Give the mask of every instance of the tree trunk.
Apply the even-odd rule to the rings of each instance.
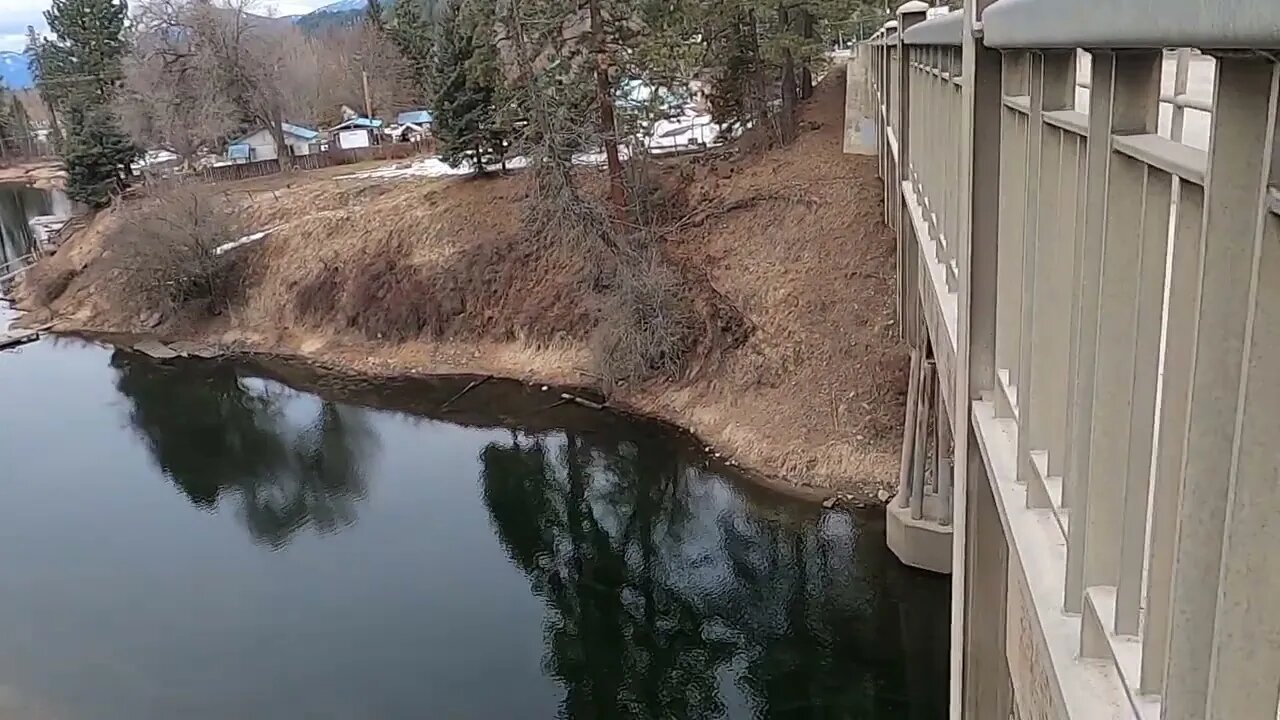
[[[795,62],[793,53],[790,47],[784,46],[782,55],[781,98],[782,105],[780,123],[781,139],[783,143],[789,143],[795,137],[795,115],[797,103],[797,82]],[[780,3],[778,9],[778,18],[779,26],[784,33],[790,29],[791,24],[789,11],[784,3]]]
[[[799,83],[799,99],[804,100],[810,99],[813,94],[813,77],[811,67],[807,61],[801,67]],[[811,41],[814,37],[814,18],[812,12],[806,8],[800,10],[801,36],[807,41]]]
[[[759,128],[763,129],[767,120],[769,109],[766,99],[764,69],[759,42],[759,26],[754,9],[748,11],[747,18],[752,60],[749,86],[751,113]]]
[[[277,108],[272,108],[265,114],[268,119],[268,129],[277,147],[277,158],[282,170],[291,170],[294,166],[291,150],[285,140],[283,126],[283,117],[281,111]]]
[[[609,175],[609,198],[616,219],[624,219],[626,212],[626,198],[623,180],[623,170],[618,149],[616,122],[610,82],[608,76],[608,57],[604,47],[603,24],[598,0],[590,0],[589,7],[591,33],[596,57],[596,98],[600,108],[600,118],[602,137]]]

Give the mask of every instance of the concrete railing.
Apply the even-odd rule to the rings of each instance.
[[[936,365],[956,442],[955,569],[958,718],[1031,717],[1272,720],[1280,704],[1280,615],[1270,607],[1280,593],[1280,180],[1277,104],[1280,97],[1280,1],[1221,0],[1208,13],[1200,0],[1122,0],[1096,7],[1059,0],[969,0],[963,13],[928,19],[922,2],[901,6],[896,24],[868,41],[869,89],[880,107],[879,145],[889,220],[899,233],[899,316],[907,342]]]

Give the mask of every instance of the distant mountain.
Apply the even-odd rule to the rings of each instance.
[[[0,77],[3,81],[5,87],[12,89],[23,89],[31,87],[33,83],[32,75],[27,58],[23,53],[8,51],[0,51]]]
[[[338,0],[315,10],[310,14],[337,13],[355,11],[364,11],[367,6],[367,0]]]
[[[367,4],[367,0],[338,0],[297,18],[294,23],[307,32],[311,33],[324,30],[333,27],[357,24],[365,15]]]

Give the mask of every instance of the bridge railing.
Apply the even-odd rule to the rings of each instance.
[[[1280,548],[1280,149],[1276,123],[1280,81],[1280,3],[1248,0],[1218,2],[1209,14],[1197,0],[1120,0],[1103,8],[1058,0],[971,1],[969,22],[960,13],[926,20],[923,3],[904,4],[896,21],[902,33],[871,40],[873,91],[885,104],[882,166],[890,214],[900,235],[900,317],[907,340],[936,357],[955,352],[952,404],[959,448],[970,427],[1015,559],[1022,563],[1020,579],[1010,572],[1009,603],[1031,605],[1055,668],[1102,660],[1129,718],[1277,718],[1280,690]],[[1072,717],[1117,717],[1106,693],[1059,689]],[[1187,129],[1187,109],[1202,114],[1203,140]],[[982,28],[969,58],[962,55],[966,28]],[[958,306],[956,325],[948,328],[947,303]],[[1211,87],[1212,99],[1188,90],[1188,85]]]

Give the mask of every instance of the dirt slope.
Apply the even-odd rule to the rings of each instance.
[[[730,314],[751,329],[730,343],[709,343],[688,377],[617,389],[612,402],[689,428],[725,458],[773,482],[824,496],[838,490],[870,502],[895,482],[905,395],[906,355],[892,327],[893,239],[883,223],[874,159],[840,153],[844,79],[834,72],[803,109],[802,134],[791,146],[746,159],[694,157],[666,168],[678,182],[684,220],[664,240],[663,253],[678,265],[710,327],[725,325]],[[117,313],[111,305],[110,230],[119,219],[107,213],[31,274],[20,294],[29,308],[39,305],[39,287],[60,275],[67,289],[32,319],[56,319],[63,330],[148,332],[170,339],[201,340],[232,349],[304,358],[327,366],[375,376],[462,372],[492,374],[543,383],[594,384],[586,336],[591,312],[564,261],[553,261],[521,232],[520,209],[526,193],[524,178],[352,181],[301,177],[244,193],[244,212],[254,228],[277,228],[253,247],[255,268],[242,300],[228,316],[196,325],[168,319],[149,329],[136,314]]]

